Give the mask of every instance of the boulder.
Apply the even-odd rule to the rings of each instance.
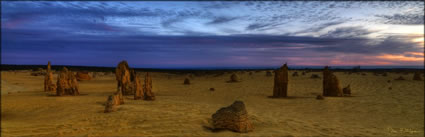
[[[212,91],[215,91],[215,88],[211,88],[208,90]]]
[[[227,107],[220,108],[216,113],[212,115],[212,119],[214,128],[217,129],[226,129],[237,132],[244,133],[249,132],[254,130],[253,126],[249,120],[248,117],[248,113],[246,110],[244,103],[241,101],[235,101],[233,104]]]
[[[91,78],[88,72],[77,72],[76,76],[74,77],[76,77],[78,81],[89,80],[91,80]]]
[[[287,64],[285,64],[277,70],[275,70],[274,83],[273,93],[273,97],[287,97],[288,83],[288,69]]]
[[[144,93],[144,100],[155,100],[155,96],[153,92],[152,91],[152,79],[149,74],[150,73],[148,73],[147,72],[145,77],[143,89]]]
[[[64,67],[62,71],[59,74],[57,82],[56,94],[57,96],[68,95],[79,95],[79,91],[78,82],[74,74],[65,67]]]
[[[343,93],[340,86],[338,78],[328,69],[328,66],[326,66],[323,72],[323,96],[343,96]]]
[[[50,92],[54,91],[52,92],[56,91],[56,84],[54,84],[53,79],[53,74],[51,70],[51,64],[49,60],[46,71],[46,73],[44,81],[44,91],[46,92]]]

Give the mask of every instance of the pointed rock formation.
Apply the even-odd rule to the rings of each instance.
[[[148,73],[147,72],[145,77],[143,89],[144,93],[144,100],[155,100],[155,96],[153,92],[152,91],[152,80],[149,74],[150,73]]]
[[[323,96],[342,96],[343,94],[343,93],[340,86],[339,81],[335,75],[328,69],[328,66],[326,66],[323,72]]]
[[[110,95],[109,97],[108,95],[107,103],[106,101],[104,113],[107,113],[116,111],[116,107],[117,105],[113,102],[117,102],[113,99],[115,99],[114,96],[115,95]]]
[[[413,78],[413,80],[422,81],[422,79],[419,72],[415,72]]]
[[[347,87],[343,88],[343,94],[345,95],[349,95],[347,96],[351,95],[351,89],[349,84]]]
[[[88,72],[77,72],[76,77],[78,81],[89,80],[91,80],[91,78]]]
[[[190,85],[190,81],[189,78],[186,77],[184,80],[184,83],[182,84],[186,85]]]
[[[277,70],[275,70],[274,84],[273,93],[273,97],[287,97],[288,83],[288,69],[287,64],[285,64]]]
[[[139,77],[134,70],[131,70],[131,79],[133,87],[132,88],[134,91],[134,98],[135,100],[142,99],[144,98],[143,89],[143,87],[139,78]]]
[[[248,117],[248,113],[246,110],[244,103],[241,101],[235,101],[233,104],[227,107],[224,107],[220,109],[214,114],[212,116],[213,125],[215,129],[227,129],[232,131],[244,133],[249,132],[254,130],[253,126],[249,120]]]
[[[68,95],[79,95],[79,93],[78,82],[74,74],[65,67],[64,67],[62,71],[59,74],[57,82],[57,87],[56,92],[57,96]]]
[[[132,89],[130,88],[132,87],[130,79],[130,69],[128,64],[127,61],[124,60],[119,63],[115,71],[116,78],[117,82],[117,91],[121,91],[123,95],[132,95],[133,93]]]
[[[53,81],[53,74],[51,70],[51,64],[49,60],[47,67],[46,73],[44,81],[44,90],[45,92],[52,91],[56,91],[56,86]]]

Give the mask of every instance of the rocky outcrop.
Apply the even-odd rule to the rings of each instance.
[[[287,64],[285,64],[277,70],[275,70],[274,84],[273,93],[273,97],[287,97],[288,83],[288,69]]]
[[[343,96],[343,92],[342,92],[338,78],[328,69],[328,66],[326,66],[323,72],[323,96]]]
[[[419,72],[415,72],[413,78],[413,80],[422,81],[422,79]]]
[[[123,95],[131,95],[133,94],[133,90],[131,88],[132,86],[130,78],[130,69],[128,65],[127,61],[123,60],[125,61],[122,61],[118,64],[116,69],[115,72],[117,83],[117,92],[120,91],[121,91]]]
[[[51,65],[50,61],[49,61],[47,66],[46,73],[44,81],[44,91],[47,92],[56,91],[56,84],[54,84],[53,79],[53,74],[51,70]]]
[[[78,82],[74,74],[65,67],[64,67],[62,71],[59,74],[57,82],[56,94],[57,96],[68,95],[79,95],[79,91]]]
[[[74,77],[76,77],[78,81],[89,80],[91,80],[91,78],[88,72],[77,72],[76,76]]]
[[[153,92],[152,91],[152,79],[149,74],[150,73],[146,73],[146,74],[143,87],[144,95],[144,100],[155,100],[155,96]]]
[[[46,75],[46,71],[41,68],[38,68],[34,70],[33,71],[30,75],[33,76],[45,76]]]
[[[213,125],[215,129],[227,129],[232,131],[244,133],[249,132],[254,130],[253,126],[249,120],[248,117],[248,113],[246,110],[244,103],[241,101],[235,101],[232,105],[219,109],[216,113],[212,115],[212,119]]]

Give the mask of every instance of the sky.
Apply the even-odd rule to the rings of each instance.
[[[275,67],[287,62],[289,66],[352,66],[356,65],[367,66],[424,66],[424,2],[418,1],[401,2],[391,1],[360,2],[352,1],[335,2],[329,1],[324,2],[316,1],[212,1],[208,2],[194,1],[189,2],[179,1],[143,1],[133,2],[121,1],[97,2],[25,1],[18,2],[6,1],[1,1],[1,64],[45,64],[50,61],[55,65],[104,66],[114,67],[122,60],[127,60],[131,67],[148,68],[180,68],[203,67]]]

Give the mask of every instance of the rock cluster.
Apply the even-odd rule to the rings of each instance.
[[[60,73],[59,74],[57,81],[56,95],[58,96],[67,95],[79,95],[79,91],[78,82],[74,74],[65,67],[64,67]]]
[[[338,78],[328,69],[328,66],[326,66],[323,72],[323,96],[341,96],[343,95]]]
[[[227,129],[232,131],[244,133],[249,132],[254,130],[253,126],[249,120],[248,118],[248,114],[245,107],[244,103],[241,101],[235,101],[233,104],[227,107],[224,107],[220,109],[214,114],[212,116],[213,125],[215,129]]]
[[[53,79],[53,74],[51,70],[51,62],[49,61],[47,66],[46,73],[44,81],[44,90],[45,92],[52,91],[56,91],[56,84],[54,84]]]
[[[287,64],[285,64],[277,70],[275,70],[274,84],[273,93],[273,97],[287,97],[288,83],[288,69]]]
[[[77,72],[76,77],[78,81],[89,80],[91,80],[91,78],[88,72]]]
[[[413,78],[413,80],[421,81],[422,79],[419,72],[415,72]]]

